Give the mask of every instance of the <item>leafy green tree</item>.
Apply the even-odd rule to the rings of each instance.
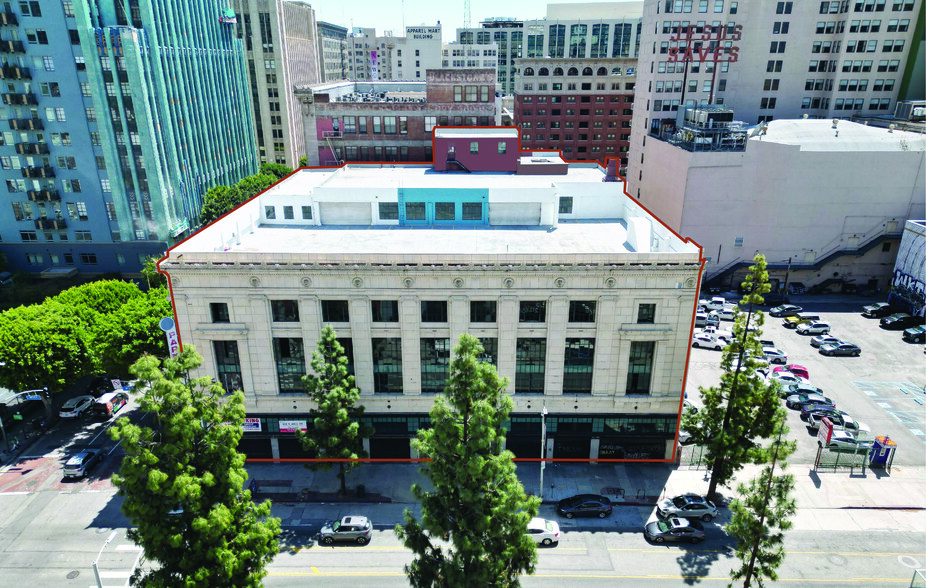
[[[259,174],[274,176],[277,180],[282,179],[294,171],[289,167],[283,164],[275,163],[263,163],[259,169]]]
[[[116,311],[125,303],[133,298],[142,296],[141,292],[134,283],[120,280],[103,280],[89,283],[67,289],[56,296],[52,300],[71,310],[88,323],[94,321],[99,315],[106,314]]]
[[[304,156],[300,158],[299,163],[299,167],[304,167],[308,165],[308,163],[307,156]]]
[[[237,186],[231,186],[218,185],[209,189],[204,198],[204,203],[200,215],[200,224],[206,225],[214,221],[240,204],[247,200],[240,190]]]
[[[763,354],[759,340],[765,315],[755,307],[763,302],[762,295],[770,291],[764,256],[757,254],[743,284],[745,294],[735,315],[733,329],[734,339],[723,351],[721,366],[724,372],[719,386],[700,389],[704,408],[695,414],[687,412],[683,415],[682,428],[690,432],[695,442],[705,447],[705,459],[712,473],[707,496],[716,498],[718,485],[726,485],[746,463],[752,463],[761,458],[761,450],[755,440],[770,436],[775,425],[774,417],[780,404],[776,385],[769,385],[757,371],[759,364],[756,359]]]
[[[786,555],[783,544],[785,531],[793,527],[790,518],[796,513],[796,503],[791,497],[794,487],[794,476],[789,474],[775,474],[776,467],[787,468],[786,460],[796,449],[796,443],[781,440],[788,430],[783,409],[779,409],[775,424],[774,438],[769,448],[763,450],[766,465],[758,477],[745,484],[740,484],[738,488],[739,497],[731,503],[731,522],[725,526],[727,533],[738,540],[736,553],[743,565],[738,569],[730,571],[734,580],[742,579],[744,588],[750,588],[753,578],[761,588],[763,578],[777,581],[777,570]]]
[[[166,339],[159,326],[159,322],[163,317],[172,315],[172,310],[166,287],[151,288],[144,295],[131,299],[114,312],[100,317],[93,329],[96,355],[99,359],[99,366],[103,373],[124,378],[129,375],[129,367],[140,357],[146,354],[161,357],[168,355]]]
[[[411,489],[421,505],[421,522],[409,511],[405,511],[405,526],[397,525],[395,531],[417,558],[405,568],[413,587],[520,587],[520,573],[533,574],[536,562],[536,546],[526,534],[528,521],[538,513],[539,499],[527,496],[516,475],[512,452],[502,450],[505,437],[504,425],[512,408],[511,398],[503,393],[508,381],[498,376],[495,367],[478,359],[484,351],[477,338],[464,334],[455,350],[444,395],[438,396],[430,413],[432,428],[419,430],[415,445],[422,454],[433,459],[421,470],[434,486],[434,491],[426,491],[416,483]],[[445,538],[451,542],[449,550],[442,548],[441,541]]]
[[[346,476],[361,463],[342,461],[368,458],[368,454],[363,449],[363,438],[372,436],[374,428],[361,426],[360,421],[365,409],[357,404],[361,394],[354,384],[354,377],[348,374],[348,361],[343,347],[338,343],[334,329],[329,324],[323,330],[311,363],[314,374],[305,376],[306,392],[317,406],[309,411],[314,425],[306,434],[300,431],[297,435],[306,451],[316,454],[319,459],[329,458],[337,461],[341,496],[347,496]],[[315,471],[329,471],[334,466],[333,462],[311,462],[306,466]]]
[[[149,289],[163,287],[167,286],[167,279],[165,274],[158,272],[157,265],[159,258],[155,256],[146,258],[140,273],[145,279]]]
[[[278,180],[277,176],[259,173],[251,176],[245,177],[236,184],[236,188],[241,192],[242,198],[241,202],[245,202],[271,186]]]
[[[139,408],[153,417],[153,427],[138,426],[122,416],[110,430],[110,437],[119,442],[125,454],[119,473],[113,475],[113,482],[123,500],[122,510],[133,526],[126,535],[143,549],[149,559],[157,564],[135,574],[133,585],[156,588],[193,587],[202,588],[261,587],[267,564],[278,551],[279,520],[270,516],[270,501],[255,505],[244,486],[248,477],[244,468],[245,456],[237,451],[245,415],[243,392],[227,393],[208,377],[192,378],[190,374],[203,360],[190,345],[178,357],[162,361],[150,356],[141,357],[130,369],[138,378]]]
[[[46,387],[53,393],[62,391],[69,381],[94,372],[97,364],[97,358],[93,351],[92,338],[87,326],[73,309],[53,300],[47,300],[44,304],[19,307],[3,312],[0,316],[0,386],[13,390],[25,390]]]

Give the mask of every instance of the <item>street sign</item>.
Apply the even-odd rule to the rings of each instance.
[[[27,395],[26,397],[25,395],[25,400],[31,401],[32,400],[42,400],[42,397],[39,395]]]
[[[16,420],[23,420],[23,416],[21,414],[17,413],[13,415],[13,419]]]

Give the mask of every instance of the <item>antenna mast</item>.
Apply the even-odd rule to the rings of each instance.
[[[463,26],[465,30],[471,27],[470,6],[470,0],[464,0],[464,21]]]

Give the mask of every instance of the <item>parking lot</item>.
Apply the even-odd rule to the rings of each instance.
[[[871,428],[871,435],[888,435],[898,446],[893,465],[922,465],[926,454],[926,358],[923,345],[909,344],[901,339],[902,331],[887,331],[879,328],[879,320],[861,317],[861,307],[880,300],[855,296],[832,295],[814,296],[791,296],[791,302],[817,314],[832,326],[830,334],[862,347],[861,357],[826,357],[810,344],[811,336],[803,336],[782,326],[782,319],[766,316],[762,339],[773,339],[776,346],[788,353],[788,362],[805,366],[809,371],[810,383],[822,389],[825,395],[833,399],[837,406]],[[693,348],[686,391],[689,399],[697,405],[700,401],[698,386],[716,385],[719,381],[720,352]],[[799,411],[789,409],[790,436],[798,441],[798,450],[790,460],[794,463],[813,463],[817,450],[816,434],[800,418]],[[730,329],[731,323],[725,320],[720,327]]]

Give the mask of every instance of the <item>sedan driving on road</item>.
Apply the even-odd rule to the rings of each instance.
[[[657,506],[657,515],[664,518],[669,517],[683,517],[689,519],[699,519],[707,523],[717,516],[718,511],[715,505],[702,496],[694,494],[685,494],[661,501]]]
[[[840,342],[823,345],[819,350],[820,354],[828,356],[851,356],[856,357],[860,355],[861,351],[860,347],[854,344],[846,342]]]
[[[600,518],[604,518],[610,515],[612,511],[612,505],[610,499],[604,496],[588,494],[582,494],[561,500],[557,506],[557,511],[560,515],[570,519],[575,517],[586,516],[584,517],[596,516]]]
[[[93,405],[94,397],[87,395],[75,397],[64,403],[59,411],[59,416],[62,418],[77,418],[84,414]]]
[[[355,542],[361,545],[368,543],[371,539],[372,525],[371,521],[365,516],[349,515],[337,521],[331,522],[327,522],[321,529],[319,534],[320,540],[326,544],[332,544],[336,541],[342,541]]]
[[[697,543],[704,539],[705,535],[703,526],[698,521],[690,521],[684,518],[671,517],[667,519],[658,519],[647,524],[644,529],[644,533],[646,538],[657,543],[661,543],[669,541],[677,542],[684,541],[692,543]]]

